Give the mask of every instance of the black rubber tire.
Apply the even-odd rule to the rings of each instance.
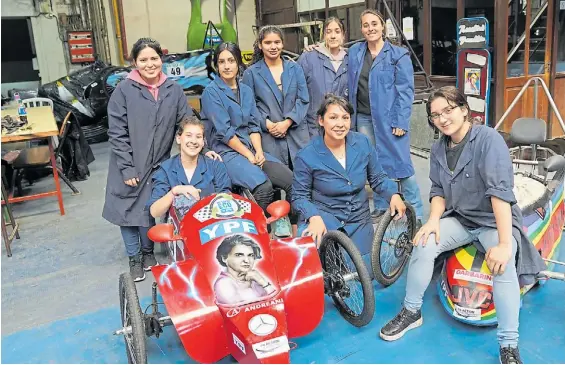
[[[94,144],[103,142],[108,141],[109,137],[107,131],[108,133],[108,128],[101,124],[93,124],[95,125],[82,126],[81,128],[84,134],[88,144]]]
[[[326,263],[326,253],[329,245],[334,243],[344,248],[354,265],[360,282],[362,287],[363,295],[363,311],[357,316],[343,300],[338,293],[330,293],[330,295],[340,313],[348,322],[357,327],[362,327],[370,323],[373,318],[375,311],[375,300],[371,277],[367,268],[358,249],[353,242],[345,233],[338,231],[329,231],[323,237],[319,248],[319,252],[324,272],[330,272],[331,268]]]
[[[376,231],[373,241],[371,253],[371,263],[374,277],[379,283],[385,286],[391,286],[401,276],[410,256],[411,249],[404,252],[402,259],[402,262],[396,271],[390,275],[385,274],[382,269],[380,256],[382,247],[382,239],[389,225],[393,219],[390,214],[390,208],[385,212],[378,225]],[[416,224],[416,217],[414,208],[409,203],[405,202],[406,208],[406,214],[409,226],[408,229],[408,237],[410,245],[415,234]]]
[[[124,339],[126,348],[126,352],[129,364],[147,364],[146,337],[144,316],[141,309],[135,283],[130,273],[122,273],[119,278],[120,314],[121,312],[122,327],[131,326],[132,331],[131,334],[131,351],[135,354],[133,359],[125,334]],[[129,319],[128,324],[124,319],[126,313]]]

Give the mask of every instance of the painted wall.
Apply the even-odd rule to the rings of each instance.
[[[163,47],[168,49],[170,53],[187,52],[187,31],[191,16],[191,0],[129,0],[122,0],[127,43],[128,49],[141,37],[151,37],[159,41]],[[227,19],[237,33],[238,42],[242,50],[251,50],[255,37],[252,26],[255,25],[255,0],[228,0],[228,14]],[[215,25],[221,22],[220,10],[224,0],[192,0],[193,1],[199,1],[201,6],[202,22],[207,23],[210,19]],[[111,0],[107,6],[111,8]],[[112,20],[109,24],[114,24]],[[234,10],[234,2],[236,7]]]
[[[51,82],[67,74],[67,68],[63,48],[63,44],[60,39],[57,24],[55,18],[48,18],[44,16],[38,16],[38,12],[35,8],[32,0],[2,0],[1,3],[2,10],[1,17],[30,17],[31,21],[38,66],[42,83]]]

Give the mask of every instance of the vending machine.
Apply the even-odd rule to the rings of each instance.
[[[487,19],[483,17],[476,17],[474,18],[463,18],[458,21],[457,26],[457,87],[465,96],[469,105],[471,116],[475,124],[481,124],[488,125],[490,84],[491,70],[491,56],[488,50],[489,44],[489,24]]]

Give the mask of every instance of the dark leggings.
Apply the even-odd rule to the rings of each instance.
[[[279,188],[285,191],[286,199],[290,204],[291,200],[293,176],[291,171],[285,164],[269,161],[265,161],[262,168],[268,178],[268,180],[254,189],[252,193],[259,206],[266,212],[267,206],[273,201],[274,195],[274,188]],[[289,217],[291,224],[296,224],[298,220],[297,214],[291,209]]]

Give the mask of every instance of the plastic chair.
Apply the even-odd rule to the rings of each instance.
[[[18,188],[19,195],[22,196],[21,182],[24,169],[35,169],[52,168],[51,161],[51,154],[48,146],[39,146],[25,149],[21,151],[17,158],[12,162],[12,168],[14,169],[12,189]],[[59,133],[60,142],[60,147],[54,148],[55,157],[56,161],[61,160],[61,149],[67,137],[70,128],[72,112],[68,112],[61,126]],[[57,163],[57,171],[59,176],[72,191],[74,196],[80,193],[74,186],[66,176],[62,170],[60,165]]]
[[[50,106],[52,111],[53,111],[54,107],[53,101],[51,99],[47,98],[36,97],[34,98],[30,98],[22,100],[23,105],[28,109],[31,108],[45,106]],[[59,144],[58,138],[54,137],[51,137],[54,148],[58,147],[58,142]],[[31,145],[27,146],[31,148]]]
[[[37,98],[30,98],[22,100],[22,102],[26,108],[40,107],[43,106],[50,106],[53,111],[53,102],[51,99],[45,98],[35,97]]]

